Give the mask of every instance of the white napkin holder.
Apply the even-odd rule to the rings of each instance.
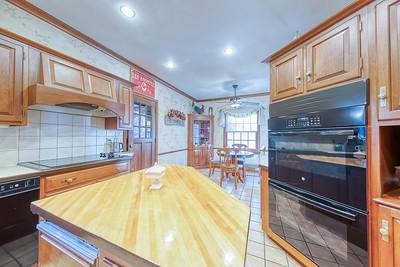
[[[165,174],[165,172],[166,168],[162,166],[155,164],[154,166],[147,169],[144,174],[147,179],[152,179],[153,181],[151,187],[150,185],[150,190],[157,190],[161,189],[161,188],[163,184],[162,184],[161,180]]]

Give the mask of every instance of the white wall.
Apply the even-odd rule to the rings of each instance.
[[[212,101],[210,102],[202,102],[201,104],[205,105],[205,110],[208,110],[209,107],[213,107],[215,117],[214,126],[215,124],[214,135],[214,143],[215,147],[223,147],[223,136],[224,128],[220,126],[219,127],[218,108],[220,106],[224,104],[216,103],[217,102],[223,102],[221,101]],[[268,128],[267,121],[269,117],[269,99],[270,101],[269,95],[264,96],[254,97],[245,98],[251,101],[253,101],[261,103],[266,109],[265,116],[266,114],[266,121],[265,125],[261,125],[260,128],[260,147],[266,146],[267,148],[268,144],[268,138],[267,134]]]
[[[0,0],[0,27],[10,31],[77,59],[113,74],[124,79],[130,80],[130,66],[117,60],[114,58],[79,40],[59,29],[16,7],[6,1]],[[158,149],[160,153],[187,148],[187,121],[185,127],[173,126],[168,126],[164,124],[164,116],[169,108],[174,108],[186,113],[190,113],[191,100],[188,98],[161,84],[156,81],[156,97],[159,107],[158,120]],[[160,156],[159,162],[166,163],[174,163],[186,165],[186,153],[178,152],[176,153]],[[0,151],[2,145],[0,142]]]

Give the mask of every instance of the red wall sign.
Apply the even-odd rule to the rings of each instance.
[[[132,70],[131,73],[131,82],[135,84],[137,84],[138,85],[134,87],[134,91],[151,97],[155,97],[155,81],[150,77],[144,74],[143,74],[136,70]]]

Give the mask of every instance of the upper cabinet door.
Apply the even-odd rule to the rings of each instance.
[[[21,44],[14,42],[7,38],[0,37],[0,123],[13,124],[18,124],[22,123],[23,107],[23,98],[24,52],[24,48]]]
[[[85,69],[80,66],[61,59],[45,53],[42,53],[43,77],[44,81],[44,85],[55,88],[69,91],[76,92],[84,93],[86,89],[86,80]]]
[[[124,116],[120,116],[118,120],[118,129],[129,130],[131,130],[133,125],[132,126],[133,106],[133,91],[131,87],[123,84],[120,84],[119,93],[119,102],[123,104],[125,104],[125,111]]]
[[[399,40],[400,36],[400,0],[394,1],[383,1],[376,6],[376,24],[377,66],[380,66],[377,70],[378,86],[377,90],[379,119],[400,119],[400,44]]]
[[[88,92],[93,95],[97,97],[102,98],[116,102],[117,100],[115,84],[115,80],[111,78],[96,72],[88,70]]]
[[[303,74],[303,49],[301,48],[271,63],[270,69],[271,101],[273,101],[303,93],[303,84],[302,80]]]
[[[305,87],[306,91],[311,91],[323,87],[350,80],[361,76],[361,65],[360,20],[359,16],[356,16],[319,37],[306,45],[306,60]]]

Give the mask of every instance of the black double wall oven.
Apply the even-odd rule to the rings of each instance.
[[[270,108],[269,131],[269,226],[272,231],[320,266],[368,266],[367,232],[368,228],[367,194],[366,119],[368,81],[359,81],[350,84],[271,104]]]

